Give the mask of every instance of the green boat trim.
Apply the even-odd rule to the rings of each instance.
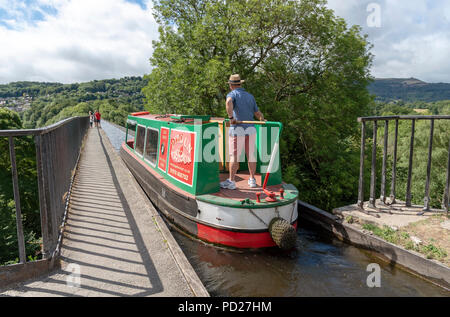
[[[269,208],[287,205],[292,203],[296,201],[298,197],[298,191],[293,185],[289,184],[283,184],[282,186],[284,190],[284,199],[279,199],[275,202],[266,202],[262,197],[260,204],[256,200],[246,199],[241,201],[219,196],[212,194],[199,195],[195,197],[197,200],[208,203],[216,205],[234,208],[243,208],[252,209]]]
[[[173,119],[179,120],[194,119],[205,121],[209,121],[211,117],[212,116],[206,115],[171,115],[170,118]]]

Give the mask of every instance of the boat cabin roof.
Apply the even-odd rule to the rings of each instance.
[[[208,115],[190,115],[168,114],[163,115],[159,114],[152,114],[148,112],[138,112],[130,114],[133,117],[138,117],[141,119],[155,120],[165,122],[172,122],[182,124],[186,124],[190,125],[198,123],[202,123],[217,122],[221,122],[225,120],[225,118],[216,117],[212,117]]]

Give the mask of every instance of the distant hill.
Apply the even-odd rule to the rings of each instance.
[[[376,100],[386,102],[394,100],[402,100],[406,102],[422,101],[427,102],[432,102],[442,100],[450,100],[450,83],[427,83],[415,78],[387,78],[385,79],[377,79],[368,87],[370,92],[376,96]]]
[[[33,97],[39,97],[58,94],[62,93],[83,95],[88,94],[96,94],[96,98],[92,99],[103,99],[105,95],[108,97],[116,97],[122,95],[133,95],[140,94],[142,89],[148,82],[139,76],[132,76],[119,79],[112,79],[96,80],[80,83],[67,84],[44,82],[20,81],[7,84],[0,84],[0,98],[8,98],[21,97],[25,95]]]
[[[147,80],[138,76],[132,76],[119,79],[113,79],[95,80],[88,82],[68,84],[21,81],[0,85],[0,107],[6,107],[19,113],[24,127],[29,128],[42,127],[71,116],[87,115],[89,111],[100,110],[104,119],[122,125],[126,120],[128,113],[144,110],[144,96],[141,89],[147,85]]]

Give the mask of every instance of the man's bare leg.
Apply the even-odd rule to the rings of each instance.
[[[251,135],[250,134],[247,138],[246,145],[246,152],[250,177],[250,179],[255,179],[256,167],[256,154],[255,156],[256,148],[256,133]]]
[[[229,179],[234,182],[235,180],[235,176],[239,167],[239,162],[237,161],[232,161],[231,160],[229,169],[230,173],[230,177]]]
[[[244,151],[245,143],[245,137],[243,136],[231,136],[230,139],[230,163],[229,165],[230,177],[229,179],[234,182],[235,182],[235,176],[239,168],[240,162],[239,162],[243,149]]]
[[[256,162],[248,162],[248,166],[249,170],[250,178],[255,179],[256,167]]]

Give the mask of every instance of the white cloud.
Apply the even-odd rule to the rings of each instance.
[[[329,0],[328,5],[338,15],[346,19],[349,24],[360,24],[363,28],[363,32],[369,34],[369,40],[374,46],[372,52],[375,56],[372,71],[374,77],[415,77],[430,82],[450,82],[450,64],[447,59],[450,51],[450,2],[445,0],[411,0],[407,1],[391,0],[362,0],[358,1],[352,0]],[[367,6],[371,3],[379,4],[381,11],[381,28],[371,28],[367,26]]]
[[[53,81],[67,83],[87,81],[95,79],[116,78],[135,75],[142,75],[150,71],[149,59],[152,53],[152,41],[158,38],[157,25],[152,15],[150,1],[147,2],[145,8],[123,0],[58,0],[39,0],[35,5],[38,9],[43,5],[54,7],[57,11],[53,16],[44,10],[38,11],[42,16],[41,20],[30,21],[25,19],[19,19],[20,3],[10,7],[10,15],[18,19],[2,20],[0,26],[0,37],[2,45],[0,52],[0,83],[22,80]],[[0,8],[4,8],[4,0],[0,0]]]
[[[134,75],[142,75],[150,71],[149,59],[152,53],[152,40],[158,39],[157,25],[152,15],[150,0],[143,6],[122,0],[37,0],[25,2],[20,0],[0,0],[0,84],[20,80],[55,81],[67,83]],[[415,77],[429,82],[450,81],[450,64],[447,56],[450,49],[450,1],[442,0],[329,0],[328,5],[338,15],[346,19],[349,24],[359,24],[369,36],[369,40],[374,46],[372,52],[375,56],[372,74],[376,77]],[[367,26],[367,6],[371,3],[379,4],[381,11],[381,28],[371,28]],[[2,10],[8,15],[1,15]]]

